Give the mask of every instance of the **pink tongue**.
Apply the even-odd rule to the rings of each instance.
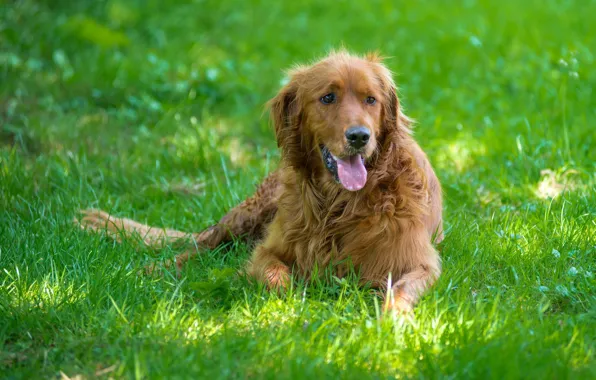
[[[341,183],[347,190],[354,191],[359,190],[365,186],[367,178],[367,172],[360,155],[354,155],[344,159],[336,158],[338,170],[338,176]]]

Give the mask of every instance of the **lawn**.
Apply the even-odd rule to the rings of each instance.
[[[132,1],[0,0],[0,378],[317,378],[596,378],[596,1],[590,1],[327,1]],[[186,267],[180,276],[144,277],[138,271],[147,263],[173,257],[180,249],[173,246],[157,252],[138,246],[133,238],[119,245],[102,236],[85,233],[71,223],[79,208],[97,207],[150,224],[195,232],[217,221],[231,207],[249,195],[262,178],[277,165],[279,156],[263,105],[284,83],[283,69],[324,55],[330,49],[342,45],[355,52],[382,51],[395,74],[407,114],[416,119],[415,137],[428,154],[444,187],[446,239],[442,244],[443,276],[409,317],[379,319],[379,300],[372,290],[358,287],[356,278],[296,281],[287,293],[279,296],[234,275],[251,253],[242,242],[203,254]]]

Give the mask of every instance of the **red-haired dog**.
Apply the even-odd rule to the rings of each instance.
[[[440,184],[425,154],[411,136],[409,119],[402,113],[391,73],[375,54],[359,57],[343,52],[337,52],[310,66],[298,66],[289,72],[290,80],[269,103],[278,145],[281,150],[281,167],[269,175],[254,194],[224,216],[219,223],[200,233],[192,234],[149,227],[127,219],[115,218],[102,211],[86,210],[80,222],[86,228],[108,231],[119,239],[123,234],[139,233],[147,244],[155,246],[176,240],[192,238],[199,247],[210,249],[236,237],[258,241],[248,265],[248,273],[272,288],[286,287],[291,275],[310,277],[315,267],[322,268],[331,265],[338,277],[346,273],[348,265],[352,265],[359,271],[362,281],[383,288],[387,286],[389,274],[395,281],[391,286],[388,308],[400,311],[409,311],[422,294],[438,277],[441,271],[440,258],[433,245],[443,240],[442,223],[442,200]],[[175,257],[178,268],[195,254],[195,250]]]

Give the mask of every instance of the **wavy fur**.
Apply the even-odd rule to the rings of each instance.
[[[412,121],[402,113],[392,75],[376,53],[360,57],[339,50],[309,66],[298,66],[289,72],[290,80],[268,104],[277,139],[282,155],[280,167],[265,180],[254,195],[232,210],[216,225],[201,233],[188,235],[172,230],[160,231],[126,219],[118,219],[95,210],[87,211],[81,222],[84,226],[127,233],[140,232],[154,236],[153,241],[169,242],[190,237],[199,247],[212,248],[234,237],[244,237],[258,241],[248,267],[249,273],[272,288],[284,287],[292,274],[309,278],[315,269],[332,265],[338,276],[345,275],[349,263],[359,269],[363,281],[384,289],[389,275],[397,280],[392,286],[387,308],[403,311],[410,310],[421,295],[440,275],[440,258],[433,244],[442,241],[442,202],[439,182],[425,154],[414,140],[411,133]],[[323,164],[319,147],[322,143],[337,151],[343,149],[345,128],[355,121],[366,124],[374,132],[366,157],[368,177],[365,187],[356,192],[348,191],[336,183]],[[323,109],[316,100],[330,88],[340,88],[342,99],[336,106]],[[367,108],[357,101],[365,91],[376,95],[378,106]],[[178,268],[195,253],[195,249],[176,258]]]

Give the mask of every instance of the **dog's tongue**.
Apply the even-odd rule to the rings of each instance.
[[[354,155],[345,158],[345,159],[336,158],[339,179],[341,183],[347,190],[354,191],[360,190],[365,186],[367,179],[367,172],[362,159],[360,155]]]

